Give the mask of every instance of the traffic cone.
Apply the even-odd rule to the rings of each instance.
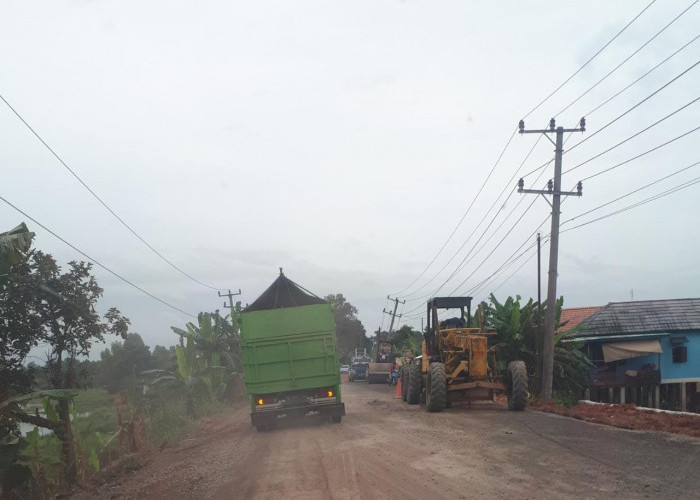
[[[397,383],[396,388],[396,392],[394,397],[395,399],[397,398],[401,399],[402,397],[401,381],[401,377],[399,377]]]

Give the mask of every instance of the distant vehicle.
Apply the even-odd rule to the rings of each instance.
[[[351,382],[359,380],[367,380],[368,363],[354,363],[350,368],[348,374],[349,381]]]
[[[343,374],[348,373],[350,368],[350,366],[346,364],[342,365],[340,365],[340,373]]]
[[[369,363],[368,383],[381,383],[390,379],[391,375],[391,369],[395,359],[392,353],[392,344],[389,340],[380,340],[380,332],[377,332],[377,353],[375,359]]]

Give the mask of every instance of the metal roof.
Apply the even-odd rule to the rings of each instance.
[[[700,298],[676,299],[610,303],[580,323],[581,330],[575,334],[575,338],[619,335],[633,335],[645,333],[666,332],[664,333],[695,331],[700,331]]]

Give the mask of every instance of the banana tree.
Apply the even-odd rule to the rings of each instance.
[[[18,263],[24,254],[29,251],[35,233],[29,231],[25,223],[21,223],[16,227],[9,231],[0,233],[0,287],[6,283],[10,266]]]
[[[531,298],[524,306],[520,304],[521,296],[509,297],[502,304],[491,294],[489,304],[484,304],[486,327],[497,332],[495,347],[501,360],[508,361],[518,359],[524,360],[528,369],[530,381],[535,381],[537,343],[537,322],[538,306]],[[564,395],[575,396],[587,383],[587,373],[591,363],[587,356],[581,351],[581,343],[567,341],[563,334],[556,334],[554,341],[554,377],[553,384],[554,390]],[[559,329],[563,300],[562,296],[556,301],[555,322],[555,329]],[[545,312],[543,306],[542,311],[543,317]],[[570,330],[568,334],[576,330]]]

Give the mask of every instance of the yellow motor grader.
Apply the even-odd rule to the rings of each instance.
[[[421,355],[414,358],[401,372],[402,399],[410,404],[424,403],[429,412],[438,412],[458,401],[492,400],[496,392],[506,392],[508,400],[508,408],[512,410],[524,410],[526,403],[528,388],[526,365],[523,361],[510,361],[504,374],[498,374],[495,349],[488,347],[488,337],[496,333],[483,331],[483,320],[480,308],[477,314],[479,327],[472,327],[471,304],[472,297],[434,297],[427,302],[427,327],[424,332]],[[441,310],[459,310],[459,316],[440,321],[437,314]]]

